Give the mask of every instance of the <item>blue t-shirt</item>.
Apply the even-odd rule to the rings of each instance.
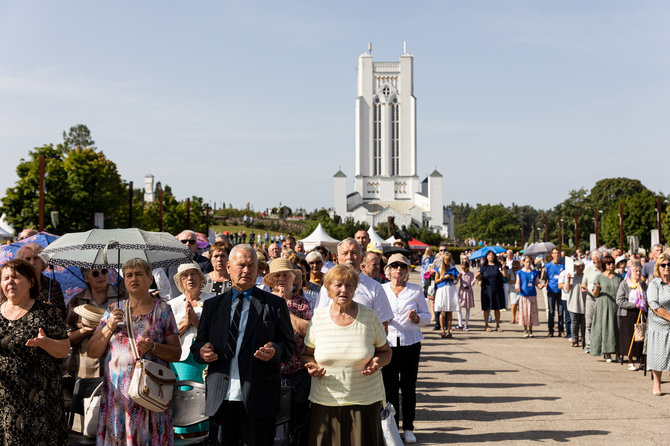
[[[532,270],[529,272],[525,272],[522,270],[520,270],[516,273],[520,288],[519,295],[525,297],[536,296],[536,291],[535,282],[539,274],[537,270]]]
[[[446,279],[443,281],[437,284],[438,289],[443,287],[447,285],[453,285],[455,284],[455,280],[458,276],[459,274],[457,268],[453,267],[449,269],[448,269],[445,275],[453,275],[454,279],[454,280],[450,279]],[[439,266],[436,271],[437,273],[436,277],[439,277]]]
[[[556,264],[552,262],[548,262],[545,266],[546,271],[548,280],[547,287],[551,292],[557,293],[561,291],[558,287],[558,281],[560,274],[565,268],[565,264]]]

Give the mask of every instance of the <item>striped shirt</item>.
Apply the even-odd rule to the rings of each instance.
[[[317,363],[327,371],[323,377],[312,378],[311,389],[309,397],[310,401],[325,406],[368,405],[383,400],[383,384],[381,372],[377,371],[371,375],[363,375],[362,372],[367,364],[374,356],[375,347],[383,347],[387,343],[385,329],[375,311],[359,303],[357,318],[349,326],[338,326],[330,319],[330,306],[316,310],[307,330],[304,341],[307,346],[315,349],[314,357]]]

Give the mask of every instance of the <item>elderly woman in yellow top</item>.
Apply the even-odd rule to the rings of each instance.
[[[312,403],[309,438],[310,444],[329,445],[345,444],[360,445],[383,445],[380,415],[384,390],[380,368],[388,364],[391,358],[391,352],[383,325],[373,309],[357,304],[353,299],[359,278],[357,273],[342,264],[329,270],[325,276],[323,285],[333,302],[331,306],[317,310],[309,324],[305,338],[305,348],[301,359],[313,379],[309,398]]]

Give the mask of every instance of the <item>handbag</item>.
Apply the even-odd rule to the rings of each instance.
[[[89,437],[93,437],[97,436],[98,420],[102,385],[102,381],[94,390],[90,396],[83,399],[84,412],[81,430],[82,435]]]
[[[169,367],[164,366],[156,362],[141,358],[138,351],[134,337],[134,331],[130,311],[130,302],[126,302],[125,313],[126,325],[130,341],[131,348],[135,362],[128,391],[129,398],[138,405],[155,412],[164,412],[170,407],[175,383],[176,383],[176,376]]]
[[[397,424],[396,426],[395,415],[396,411],[391,403],[387,402],[385,406],[382,408],[381,415],[381,423],[384,441],[385,446],[403,446],[404,444],[400,436]]]
[[[640,311],[637,323],[634,324],[634,340],[637,342],[641,342],[645,340],[647,329],[647,324],[645,320],[644,312]]]

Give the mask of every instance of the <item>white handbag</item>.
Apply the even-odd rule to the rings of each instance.
[[[94,390],[90,396],[83,399],[84,413],[81,431],[82,435],[89,437],[93,437],[97,436],[98,420],[100,401],[101,397],[102,381]]]
[[[169,367],[164,366],[158,363],[141,358],[138,351],[134,337],[134,333],[130,310],[130,303],[126,302],[125,321],[132,351],[135,362],[128,391],[128,396],[132,401],[145,408],[155,412],[164,412],[170,407],[175,383],[176,383],[176,376]]]
[[[385,446],[403,446],[404,444],[399,433],[398,426],[396,425],[395,416],[396,411],[391,403],[387,402],[385,406],[382,408],[381,415],[381,423]]]

